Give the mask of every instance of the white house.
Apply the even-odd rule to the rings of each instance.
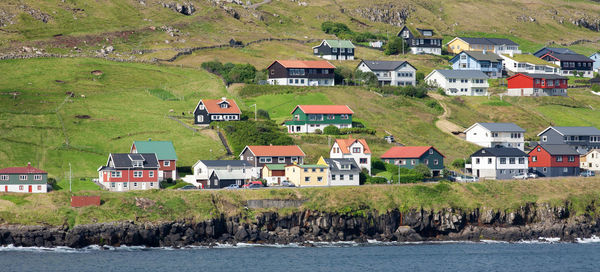
[[[600,150],[598,149],[591,149],[587,154],[583,155],[580,156],[580,168],[587,170],[594,171],[600,171]]]
[[[213,172],[222,173],[229,172],[234,173],[237,175],[244,175],[244,180],[258,178],[259,176],[258,170],[251,165],[248,161],[238,160],[199,160],[192,166],[193,174],[185,176],[183,180],[198,187],[205,188]]]
[[[356,186],[360,185],[360,169],[353,159],[347,158],[349,159],[326,159],[322,157],[319,160],[318,164],[323,165],[323,164],[329,166],[327,186]]]
[[[499,146],[513,148],[517,148],[522,151],[524,150],[524,136],[525,130],[514,123],[476,123],[464,131],[466,135],[466,141],[476,144],[483,147],[497,147]]]
[[[416,85],[416,68],[406,61],[389,61],[367,60],[363,60],[358,64],[357,69],[363,72],[372,72],[377,76],[379,85],[383,86],[387,85],[396,86]]]
[[[594,61],[593,66],[593,70],[598,73],[600,73],[600,52],[595,52],[597,53],[592,54],[589,58],[593,60]]]
[[[508,71],[514,74],[519,73],[551,74],[560,74],[560,67],[555,64],[539,58],[531,54],[504,54],[500,55],[503,59],[503,68]]]
[[[456,96],[487,96],[489,85],[487,80],[489,77],[481,71],[477,70],[435,70],[425,77],[425,82],[431,86],[439,87],[445,90],[447,95]]]
[[[516,148],[496,147],[494,148],[482,148],[471,155],[471,164],[465,165],[465,168],[470,169],[473,175],[481,179],[511,179],[515,176],[528,173],[528,155],[522,151]]]
[[[333,145],[330,150],[330,158],[335,159],[341,158],[354,159],[354,160],[360,169],[367,169],[370,176],[371,172],[371,151],[365,139],[353,139],[351,136],[347,139],[336,139]]]

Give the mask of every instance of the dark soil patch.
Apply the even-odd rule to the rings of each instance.
[[[90,73],[93,75],[99,76],[103,74],[104,73],[100,70],[95,70]]]
[[[62,83],[60,84],[67,83],[65,81],[61,80],[55,80],[56,83]]]
[[[75,117],[79,119],[89,119],[92,117],[88,115],[76,115]]]

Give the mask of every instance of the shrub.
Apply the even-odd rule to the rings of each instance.
[[[339,129],[339,134],[343,135],[352,134],[366,134],[375,135],[376,131],[373,129],[357,127],[353,127],[351,128],[345,128]]]
[[[423,175],[423,177],[424,177],[428,178],[432,176],[431,170],[427,165],[423,164],[417,164],[414,169],[416,173]]]
[[[256,114],[258,118],[263,119],[270,120],[270,118],[269,114],[266,110],[260,109],[258,109]]]
[[[331,125],[329,125],[323,129],[323,133],[327,135],[340,135],[340,129],[338,127]]]
[[[365,181],[365,184],[387,184],[387,179],[383,177],[367,177]]]
[[[458,169],[466,167],[465,166],[465,160],[463,159],[455,159],[451,164],[453,167]]]
[[[380,92],[386,94],[390,94],[411,97],[422,98],[427,97],[427,89],[426,87],[421,85],[417,86],[414,86],[411,85],[407,86],[385,86],[381,87]]]
[[[315,129],[314,133],[317,134],[322,134],[323,133],[322,130],[318,129]]]
[[[593,85],[592,85],[591,89],[595,92],[600,92],[600,85],[596,84],[595,84]]]
[[[387,55],[395,55],[401,53],[408,53],[410,50],[408,43],[405,42],[402,38],[398,37],[392,37],[384,46],[384,54]]]
[[[354,79],[356,82],[360,82],[362,84],[372,87],[376,87],[378,84],[378,80],[376,75],[372,72],[361,72],[363,71],[357,69],[354,73]]]
[[[55,178],[49,177],[47,180],[47,184],[49,184],[50,185],[52,189],[56,190],[61,189],[57,186],[57,182]]]
[[[372,159],[371,165],[372,169],[372,172],[375,172],[379,170],[379,172],[381,171],[385,171],[386,169],[385,163],[381,160],[379,159]]]
[[[429,108],[430,108],[438,110],[443,110],[442,106],[435,100],[430,100],[425,103]]]
[[[447,95],[444,89],[442,88],[437,88],[437,93],[444,96],[448,96]]]
[[[222,77],[227,84],[236,83],[255,83],[257,78],[256,74],[257,72],[256,68],[250,64],[237,64],[229,63],[223,64],[218,61],[211,61],[209,62],[205,62],[201,64],[201,67],[209,72],[216,74]]]
[[[267,145],[271,144],[276,145],[290,145],[294,144],[292,138],[286,133],[279,130],[279,126],[272,120],[254,122],[252,119],[247,121],[230,122],[223,128],[228,141],[235,153],[240,153],[246,145]]]
[[[423,82],[425,77],[425,74],[422,72],[416,72],[415,76],[417,83],[417,84]]]

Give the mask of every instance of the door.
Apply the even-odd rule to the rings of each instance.
[[[198,123],[202,123],[203,121],[203,115],[198,115],[197,117],[197,121]]]
[[[6,184],[5,188],[5,192],[8,192],[8,186]]]
[[[32,185],[29,185],[28,188],[28,192],[31,193],[32,191]]]
[[[478,169],[476,174],[478,178],[479,176],[480,178],[480,170]]]

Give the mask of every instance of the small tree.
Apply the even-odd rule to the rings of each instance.
[[[266,110],[260,109],[258,109],[256,115],[257,113],[257,117],[261,119],[270,120],[270,118],[269,114]]]
[[[317,134],[321,134],[324,132],[320,129],[315,129],[314,133]]]
[[[423,177],[428,178],[432,176],[431,171],[431,170],[427,165],[423,164],[419,164],[415,166],[414,170],[419,174],[423,175]]]
[[[323,129],[323,133],[327,135],[339,135],[340,133],[340,131],[338,127],[331,125],[329,125]]]
[[[455,159],[451,164],[453,167],[458,169],[466,167],[465,166],[465,160],[463,159]]]
[[[403,52],[404,51],[405,53],[409,51],[409,47],[408,45],[402,38],[398,37],[392,37],[384,47],[384,54],[387,55],[395,55]]]

